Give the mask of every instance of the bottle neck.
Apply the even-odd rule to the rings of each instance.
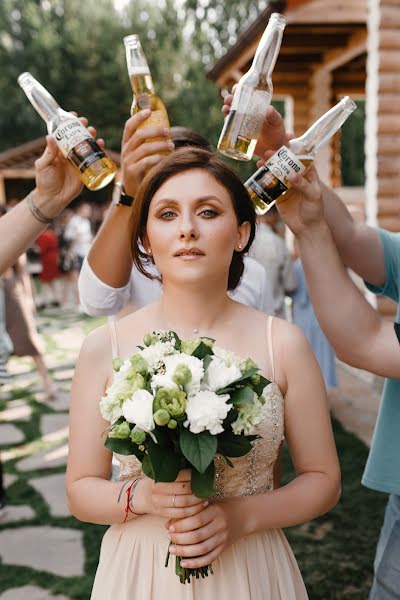
[[[256,51],[251,68],[251,71],[256,72],[263,79],[270,80],[279,52],[281,45],[285,21],[283,17],[279,19],[271,19],[263,34]]]
[[[154,94],[154,87],[151,75],[148,67],[141,68],[137,68],[130,71],[129,75],[132,89],[135,95],[139,96],[143,94]]]
[[[348,97],[341,101],[323,115],[301,136],[290,143],[291,148],[295,151],[304,153],[313,157],[323,145],[325,145],[329,140],[341,127],[356,107],[355,103]]]
[[[38,81],[32,77],[30,78],[25,78],[24,82],[19,83],[33,106],[46,123],[55,119],[58,114],[61,110],[60,107],[56,101],[49,93]]]

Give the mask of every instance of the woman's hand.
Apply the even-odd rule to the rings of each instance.
[[[77,174],[77,171],[63,155],[59,149],[56,142],[52,136],[48,135],[46,138],[46,147],[42,156],[35,161],[36,181],[35,195],[40,199],[40,208],[45,207],[44,213],[50,218],[56,215],[75,198],[77,197],[83,187],[82,181]],[[93,127],[88,127],[88,120],[82,116],[79,120],[88,130],[95,139],[96,131]],[[98,138],[97,142],[101,148],[104,148],[104,140]],[[76,116],[76,113],[70,113]]]
[[[169,483],[156,483],[150,479],[146,479],[146,482],[142,482],[138,489],[138,495],[137,502],[133,501],[133,505],[137,507],[138,512],[142,512],[170,519],[184,519],[195,515],[202,511],[208,505],[208,501],[198,498],[192,494],[191,487],[191,474],[190,470],[181,470],[175,482]]]
[[[187,568],[198,568],[208,565],[220,555],[225,548],[244,535],[241,505],[240,501],[224,501],[222,502],[214,502],[194,516],[167,524],[172,544],[169,549],[169,553],[182,557],[181,566]]]
[[[140,127],[151,114],[150,108],[138,112],[127,120],[123,134],[121,155],[122,181],[125,190],[130,196],[134,196],[141,182],[148,171],[154,166],[158,164],[165,154],[170,152],[175,148],[170,136],[170,130],[155,126],[145,127]]]

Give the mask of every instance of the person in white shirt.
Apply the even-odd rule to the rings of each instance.
[[[258,218],[256,233],[254,241],[250,250],[250,255],[260,263],[266,271],[268,278],[271,283],[274,305],[273,315],[286,319],[285,300],[285,296],[294,291],[296,287],[296,278],[292,259],[284,240],[274,229],[280,216],[274,206],[263,216]]]
[[[162,292],[160,281],[148,279],[135,268],[132,269],[130,278],[127,284],[120,288],[115,288],[108,285],[96,276],[87,259],[84,259],[79,279],[79,289],[81,304],[84,311],[91,316],[97,316],[104,315],[108,316],[115,315],[128,305],[131,312],[160,299]],[[268,314],[272,314],[274,309],[271,287],[264,269],[256,260],[246,256],[244,260],[244,272],[240,283],[236,290],[229,292],[230,296],[237,301],[262,311]],[[150,273],[156,273],[155,267],[150,264],[145,266]]]

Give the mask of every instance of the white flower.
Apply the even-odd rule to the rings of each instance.
[[[211,361],[206,371],[201,387],[204,389],[208,389],[212,391],[218,391],[228,386],[242,377],[240,367],[233,363],[229,366],[227,366],[226,362],[217,356],[213,356]]]
[[[177,352],[172,341],[167,342],[157,342],[145,348],[139,352],[142,356],[147,362],[149,366],[150,370],[155,371],[163,361],[165,356],[173,354]]]
[[[122,403],[116,396],[110,396],[108,394],[101,398],[100,403],[100,410],[103,418],[108,421],[112,424],[119,419],[122,415]]]
[[[191,380],[183,386],[188,395],[194,393],[200,389],[200,382],[204,374],[203,364],[201,360],[193,356],[182,353],[175,353],[164,358],[165,370],[165,374],[155,374],[151,379],[151,386],[152,390],[162,387],[170,389],[179,387],[172,379],[174,375],[177,366],[183,364],[187,366],[191,373]]]
[[[239,409],[237,419],[231,424],[234,435],[239,435],[243,432],[246,435],[254,435],[256,432],[256,426],[260,424],[265,418],[265,414],[262,410],[263,404],[258,399],[256,393],[252,403],[250,402],[244,404]]]
[[[155,428],[155,424],[153,418],[153,396],[146,390],[141,389],[134,392],[131,399],[128,400],[123,403],[122,410],[123,415],[127,422],[132,423],[144,431],[149,432]]]
[[[214,343],[213,350],[214,355],[223,360],[228,367],[235,364],[239,369],[243,361],[243,359],[234,353],[218,346],[217,347]]]
[[[233,405],[227,403],[230,397],[229,394],[218,395],[211,391],[204,390],[188,397],[186,411],[188,420],[184,422],[185,427],[189,427],[190,431],[195,434],[208,430],[213,436],[224,431],[222,424],[232,406]]]

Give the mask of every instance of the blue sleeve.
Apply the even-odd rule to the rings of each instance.
[[[378,295],[383,295],[388,297],[397,302],[399,301],[399,289],[400,267],[400,233],[394,233],[379,229],[378,232],[383,245],[385,266],[385,283],[383,287],[377,287],[365,282],[365,284],[369,290]]]

